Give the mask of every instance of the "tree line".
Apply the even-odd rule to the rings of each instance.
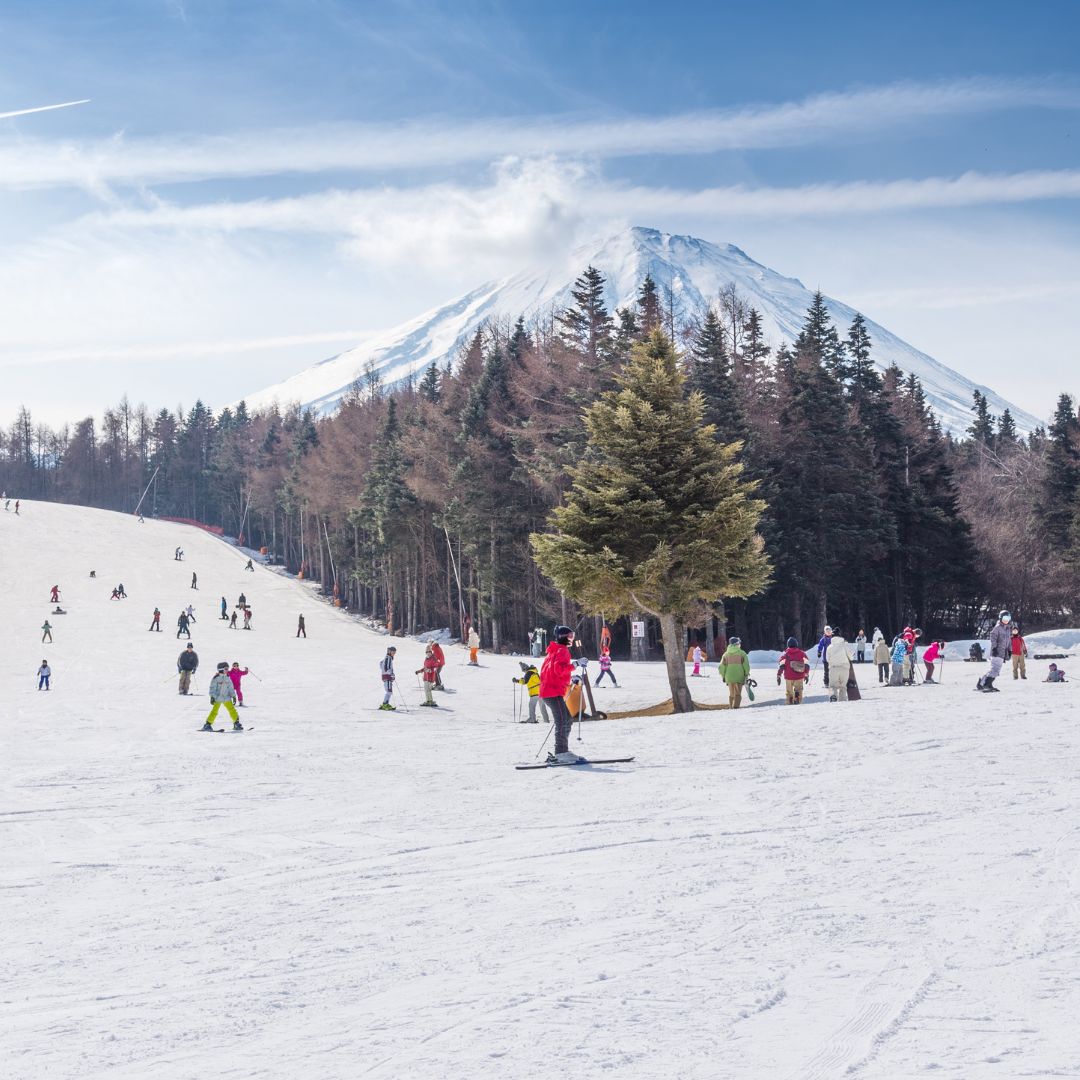
[[[565,621],[595,646],[604,610],[583,610],[539,570],[529,537],[547,531],[572,482],[603,454],[585,420],[586,410],[617,389],[635,348],[662,339],[672,351],[681,395],[700,395],[703,423],[716,427],[710,439],[727,446],[762,507],[756,529],[772,569],[765,585],[749,597],[716,596],[684,622],[702,641],[735,631],[752,647],[780,647],[789,634],[809,642],[828,621],[848,632],[919,624],[929,635],[974,634],[998,607],[1009,606],[1032,629],[1068,617],[1077,583],[1080,492],[1080,417],[1071,398],[1062,394],[1050,426],[1020,438],[1010,413],[994,418],[983,395],[976,391],[971,426],[962,440],[943,432],[917,378],[894,367],[879,372],[864,318],[838,328],[817,293],[794,341],[774,346],[765,340],[760,315],[731,285],[706,312],[682,313],[650,277],[642,282],[634,303],[610,313],[602,274],[591,266],[575,282],[567,309],[532,325],[495,319],[482,326],[446,368],[432,366],[416,381],[384,388],[373,369],[354,385],[334,415],[319,418],[294,406],[250,413],[244,404],[216,412],[200,400],[188,409],[150,411],[127,402],[57,430],[35,422],[25,407],[0,439],[0,486],[22,498],[47,499],[133,512],[188,518],[215,525],[320,583],[325,593],[405,634],[471,621],[489,648],[523,650],[531,628]],[[616,652],[644,654],[659,641],[659,620],[643,612],[614,624]],[[646,622],[646,639],[630,639],[630,621]]]

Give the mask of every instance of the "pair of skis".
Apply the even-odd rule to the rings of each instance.
[[[519,771],[533,770],[549,768],[578,766],[601,765],[634,762],[634,756],[612,759],[584,759],[574,762],[547,761],[516,765],[515,769]]]

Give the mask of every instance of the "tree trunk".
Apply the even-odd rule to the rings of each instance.
[[[645,662],[647,659],[647,641],[645,637],[638,638],[633,636],[633,622],[644,622],[645,616],[639,612],[630,614],[630,629],[631,637],[630,641],[631,655],[631,660],[635,662]]]
[[[685,636],[685,629],[674,615],[660,615],[660,623],[669,683],[676,713],[693,712],[695,707],[687,684],[684,646]]]

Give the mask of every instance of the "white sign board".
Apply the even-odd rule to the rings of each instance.
[[[639,638],[643,639],[645,636],[645,621],[632,621],[631,626],[631,633],[633,638]]]

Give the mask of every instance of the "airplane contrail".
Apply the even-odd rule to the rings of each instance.
[[[10,118],[24,115],[63,108],[81,104],[87,103],[92,99],[83,99],[81,100],[58,104],[0,113],[0,119]]]

